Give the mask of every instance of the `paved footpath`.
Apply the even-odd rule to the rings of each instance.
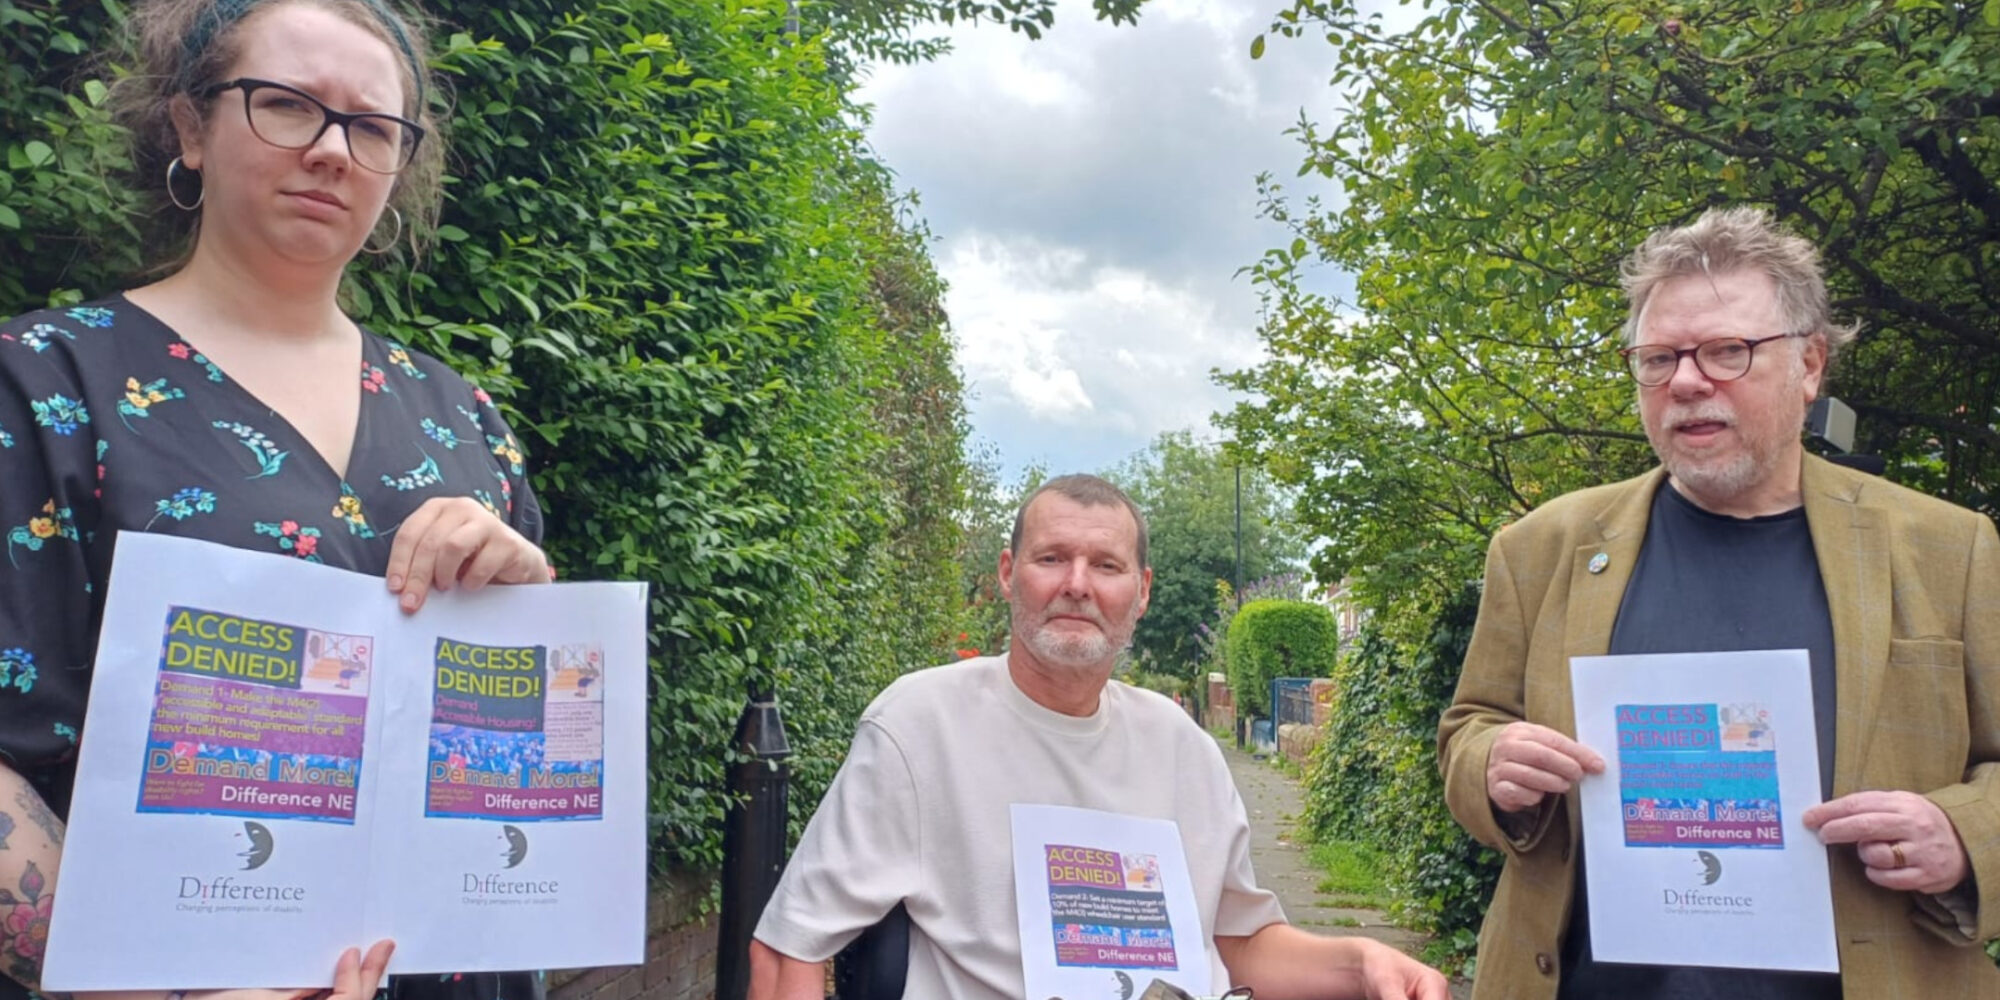
[[[1256,759],[1224,740],[1221,745],[1249,817],[1252,833],[1251,858],[1260,884],[1277,895],[1291,923],[1324,934],[1365,936],[1388,944],[1408,954],[1418,955],[1425,940],[1422,935],[1390,924],[1384,914],[1375,910],[1332,907],[1332,895],[1320,893],[1318,886],[1327,873],[1312,866],[1306,851],[1292,841],[1297,815],[1302,811],[1304,799],[1301,785],[1273,763]],[[1454,981],[1453,997],[1462,1000],[1470,995],[1470,983]]]

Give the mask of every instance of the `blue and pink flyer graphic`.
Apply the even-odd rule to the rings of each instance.
[[[1621,811],[1626,847],[1782,849],[1784,842],[1774,730],[1768,709],[1759,703],[1736,704],[1630,704],[1615,706],[1619,751]]]
[[[1144,969],[1174,969],[1179,964],[1157,855],[1133,854],[1067,845],[1044,845],[1057,964],[1061,966]]]

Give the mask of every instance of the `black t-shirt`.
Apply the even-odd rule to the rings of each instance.
[[[1646,538],[1622,601],[1609,646],[1610,654],[1674,653],[1803,648],[1809,652],[1822,797],[1830,797],[1833,767],[1835,704],[1834,638],[1830,611],[1803,508],[1776,515],[1741,520],[1704,511],[1665,484],[1654,497]],[[1619,1000],[1838,1000],[1843,992],[1837,975],[1753,970],[1598,963],[1590,947],[1585,877],[1580,847],[1574,908],[1563,955],[1562,1000],[1616,996]]]

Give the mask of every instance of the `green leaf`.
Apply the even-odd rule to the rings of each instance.
[[[19,230],[21,223],[20,217],[10,206],[0,205],[0,228]]]
[[[469,235],[465,230],[455,225],[445,224],[438,227],[436,233],[439,239],[449,242],[461,242],[467,239]]]
[[[54,160],[55,156],[54,151],[48,144],[40,141],[30,141],[22,147],[24,158],[27,165],[31,167],[38,167],[46,165]]]
[[[539,323],[542,316],[541,308],[534,298],[512,285],[507,285],[502,287],[517,300],[529,314],[531,321]]]
[[[108,89],[104,83],[95,79],[91,79],[84,82],[83,87],[87,99],[93,107],[102,107],[108,96]]]
[[[1249,48],[1249,55],[1252,60],[1257,60],[1261,59],[1265,51],[1265,35],[1259,34],[1253,38]]]

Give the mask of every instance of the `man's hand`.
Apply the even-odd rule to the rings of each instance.
[[[1384,945],[1364,952],[1360,972],[1367,1000],[1449,1000],[1448,982],[1442,974],[1393,948]]]
[[[1525,722],[1513,722],[1503,728],[1490,748],[1486,769],[1487,794],[1495,809],[1508,814],[1537,807],[1547,795],[1567,793],[1585,773],[1603,773],[1605,766],[1602,757],[1594,751],[1548,727]]]
[[[1808,829],[1816,830],[1824,845],[1853,843],[1871,881],[1888,889],[1934,894],[1943,893],[1961,884],[1969,871],[1969,861],[1958,834],[1943,811],[1927,797],[1905,791],[1860,791],[1808,809],[1800,817]]]
[[[1234,985],[1251,987],[1258,1000],[1449,1000],[1448,982],[1440,973],[1382,943],[1359,937],[1324,937],[1281,923],[1268,925],[1249,936],[1217,936],[1213,940]]]

